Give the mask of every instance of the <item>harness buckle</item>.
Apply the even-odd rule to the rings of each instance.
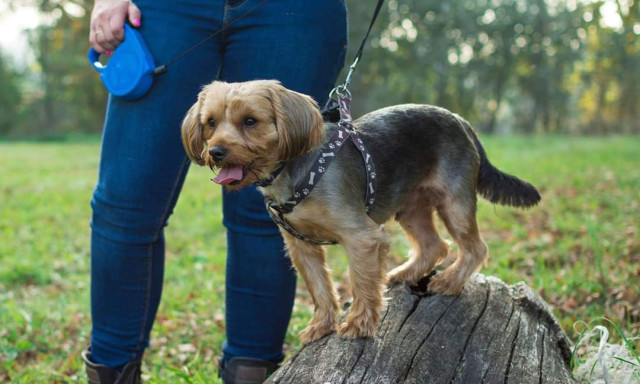
[[[271,201],[268,203],[268,207],[282,214],[288,214],[292,212],[294,207],[296,205],[288,202],[283,204],[279,204],[275,201]]]

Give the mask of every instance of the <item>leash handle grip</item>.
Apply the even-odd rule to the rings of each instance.
[[[99,53],[92,47],[91,47],[88,52],[88,57],[89,61],[93,67],[97,72],[102,73],[106,70],[106,66],[99,62],[100,53]]]
[[[100,74],[100,78],[106,88],[113,96],[120,97],[126,100],[135,100],[144,96],[150,88],[153,82],[153,77],[155,66],[152,56],[144,41],[140,32],[131,27],[127,24],[124,24],[124,41],[120,43],[111,56],[108,63],[104,65],[99,62],[100,55],[95,49],[91,48],[88,51],[88,58],[91,66]]]

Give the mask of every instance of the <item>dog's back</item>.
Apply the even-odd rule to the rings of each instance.
[[[457,115],[445,109],[429,105],[405,104],[376,110],[357,119],[354,123],[375,162],[377,173],[379,207],[385,211],[382,217],[404,201],[407,195],[425,180],[437,176],[451,189],[464,189],[468,186],[493,203],[522,207],[528,207],[536,204],[541,197],[533,186],[513,176],[501,172],[489,162],[485,151],[469,123]]]
[[[458,244],[458,255],[454,262],[430,281],[429,288],[433,291],[446,294],[458,294],[467,280],[482,264],[488,256],[487,247],[480,235],[476,217],[477,193],[494,203],[519,207],[530,207],[540,201],[540,196],[533,186],[513,176],[501,172],[489,162],[484,149],[470,125],[462,118],[442,108],[423,105],[402,105],[379,110],[354,121],[375,162],[378,172],[379,197],[370,217],[380,223],[393,215],[408,236],[411,247],[410,258],[387,275],[390,282],[416,282],[445,258],[448,252],[448,245],[439,237],[435,221],[435,212],[441,218],[454,241]]]

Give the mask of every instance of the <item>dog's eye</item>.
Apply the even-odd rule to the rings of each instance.
[[[215,128],[215,120],[213,118],[209,118],[207,122],[207,123],[210,129],[211,128]]]
[[[243,126],[249,128],[253,127],[257,124],[257,120],[254,119],[254,118],[248,117],[250,118],[245,119],[243,123]]]

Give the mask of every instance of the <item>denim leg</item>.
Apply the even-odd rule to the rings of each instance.
[[[227,338],[223,346],[225,359],[240,356],[275,361],[283,360],[282,346],[291,314],[295,292],[295,275],[285,253],[282,239],[277,228],[266,212],[261,194],[254,188],[246,188],[237,192],[225,193],[223,201],[224,223],[227,228],[228,247],[226,285],[226,316]],[[278,79],[286,87],[312,96],[320,103],[324,103],[343,65],[347,39],[346,10],[341,0],[318,1],[287,0],[267,3],[248,17],[233,24],[225,37],[222,63],[221,80],[232,82],[260,79]],[[248,0],[235,7],[226,9],[225,21],[232,20],[258,4],[261,0]]]
[[[276,78],[289,88],[309,94],[322,103],[343,63],[346,40],[345,4],[340,0],[316,1],[270,1],[250,16],[237,22],[225,33],[169,67],[169,73],[159,77],[146,97],[133,103],[111,98],[104,127],[99,179],[92,200],[92,357],[98,363],[117,368],[134,358],[140,357],[147,344],[161,294],[164,263],[163,228],[174,206],[188,167],[180,139],[180,121],[195,98],[200,86],[218,77],[228,81],[241,81],[259,78]],[[282,241],[269,219],[255,190],[239,191],[240,200],[225,196],[225,223],[229,231],[227,318],[228,333],[227,354],[278,360],[282,358],[281,346],[289,319],[295,286],[295,279],[288,261],[283,255]],[[158,64],[191,47],[220,27],[223,16],[228,22],[257,5],[258,0],[247,0],[225,8],[220,0],[184,0],[170,1],[140,0],[136,2],[143,15],[141,32]],[[224,70],[220,72],[220,45],[224,39]],[[250,286],[256,276],[263,276],[264,286]],[[260,268],[260,264],[269,264],[270,268]]]
[[[161,296],[164,265],[164,240],[163,229],[172,211],[183,183],[189,164],[181,142],[180,125],[185,113],[195,100],[201,85],[214,79],[219,75],[220,59],[219,40],[214,39],[197,51],[169,67],[169,72],[157,78],[149,93],[142,99],[130,102],[115,98],[110,98],[104,128],[98,182],[92,198],[91,295],[93,325],[91,343],[92,357],[96,362],[118,369],[132,359],[140,357],[148,344],[149,336]],[[221,26],[224,6],[221,1],[182,0],[169,2],[142,0],[135,3],[141,8],[143,17],[141,31],[157,64],[165,63],[168,59],[194,45]]]
[[[228,230],[227,232],[226,317],[227,340],[223,346],[226,359],[239,356],[256,358],[273,361],[283,360],[282,347],[291,313],[295,293],[296,279],[295,273],[290,263],[283,253],[284,245],[280,235],[259,235]],[[246,196],[236,196],[231,199],[237,202]],[[230,199],[225,199],[228,205]]]

